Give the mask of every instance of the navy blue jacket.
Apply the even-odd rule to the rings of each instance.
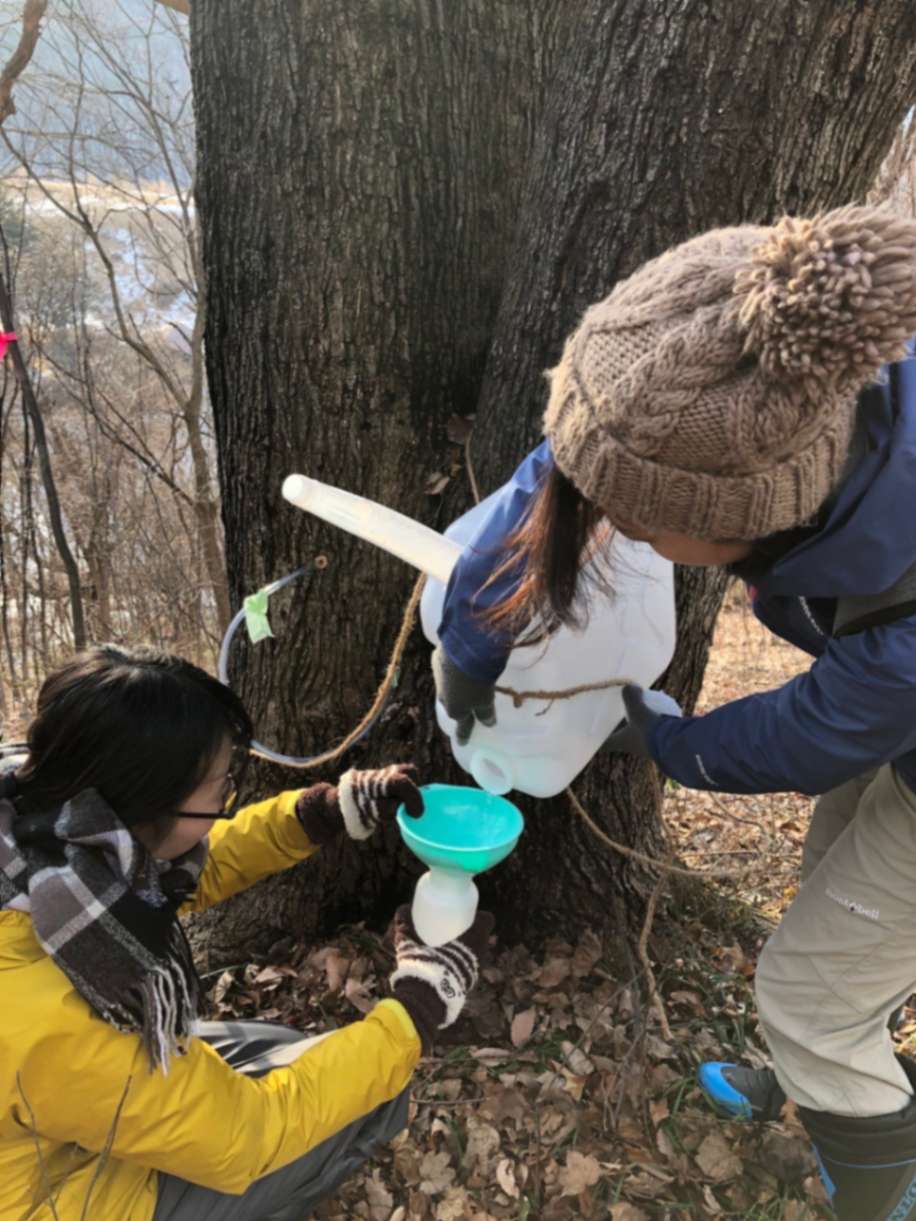
[[[916,358],[888,367],[884,381],[860,395],[860,416],[866,424],[868,449],[846,478],[821,529],[776,561],[757,584],[754,611],[770,630],[809,652],[815,659],[810,668],[778,689],[735,700],[703,716],[661,718],[652,735],[651,750],[662,771],[688,787],[742,793],[777,791],[823,792],[885,762],[895,761],[902,777],[916,790],[916,614],[848,635],[829,635],[837,598],[880,594],[916,563]],[[489,518],[451,576],[439,638],[454,663],[476,678],[492,682],[502,670],[511,642],[486,635],[476,617],[474,607],[487,606],[509,591],[511,576],[474,598],[499,558],[500,544],[518,523],[552,458],[546,440],[530,455],[496,497]]]

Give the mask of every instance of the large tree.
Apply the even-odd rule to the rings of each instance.
[[[234,674],[264,737],[310,754],[335,741],[362,715],[383,669],[414,577],[402,565],[282,504],[281,477],[297,469],[355,490],[439,526],[469,505],[468,483],[459,476],[435,499],[423,491],[431,471],[454,471],[463,455],[448,437],[448,418],[477,414],[470,451],[483,492],[501,483],[537,437],[546,394],[542,376],[584,308],[649,256],[709,226],[808,211],[862,197],[916,93],[916,8],[907,1],[736,4],[729,0],[506,0],[191,0],[192,62],[198,128],[199,204],[207,285],[207,361],[217,433],[230,580],[235,600],[301,563],[309,573],[274,610],[278,641],[236,653]],[[639,917],[650,875],[606,851],[560,799],[528,805],[528,832],[515,855],[488,884],[507,933]],[[383,846],[337,848],[286,882],[273,882],[210,930],[218,953],[237,943],[261,944],[287,930],[316,931],[324,920],[387,915],[413,869],[393,834]],[[415,635],[389,716],[343,764],[414,757],[430,778],[456,774],[432,718],[427,646]],[[584,803],[607,833],[652,853],[662,850],[656,786],[648,768],[599,756],[576,785]],[[665,686],[689,707],[699,688],[723,583],[715,573],[679,574],[679,646]],[[264,771],[262,785],[295,779]]]

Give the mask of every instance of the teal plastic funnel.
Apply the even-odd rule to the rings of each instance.
[[[419,819],[411,818],[402,808],[398,811],[397,820],[404,841],[417,857],[430,867],[417,883],[412,910],[414,924],[418,934],[427,945],[438,945],[458,937],[473,924],[479,896],[472,877],[498,864],[513,850],[524,828],[524,820],[519,810],[507,799],[471,787],[434,784],[423,787],[424,813]]]

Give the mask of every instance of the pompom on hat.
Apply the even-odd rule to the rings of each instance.
[[[588,499],[605,509],[610,519],[650,532],[667,529],[710,541],[758,539],[810,520],[835,485],[847,454],[857,392],[875,378],[883,364],[904,357],[906,340],[916,331],[916,223],[880,208],[852,205],[809,219],[784,218],[772,227],[746,226],[710,231],[645,264],[587,312],[550,376],[551,390],[544,426],[559,467]]]

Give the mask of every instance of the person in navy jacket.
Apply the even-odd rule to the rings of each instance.
[[[585,613],[579,576],[590,543],[615,529],[680,564],[724,565],[748,583],[759,620],[813,657],[810,668],[778,689],[744,697],[701,716],[685,716],[665,693],[626,688],[627,721],[610,737],[608,748],[649,758],[682,786],[728,793],[795,791],[818,796],[803,856],[802,887],[757,964],[757,1007],[773,1060],[772,1071],[709,1063],[700,1069],[701,1084],[722,1112],[736,1117],[774,1119],[787,1095],[794,1100],[815,1146],[832,1206],[843,1221],[916,1217],[916,1068],[895,1056],[887,1020],[916,984],[916,358],[916,223],[872,207],[848,207],[815,218],[713,231],[688,241],[642,267],[585,315],[552,373],[544,439],[501,491],[450,578],[433,665],[439,696],[466,741],[477,723],[494,723],[493,690],[511,649],[536,624],[580,623]],[[613,571],[605,572],[605,595],[613,597]]]

